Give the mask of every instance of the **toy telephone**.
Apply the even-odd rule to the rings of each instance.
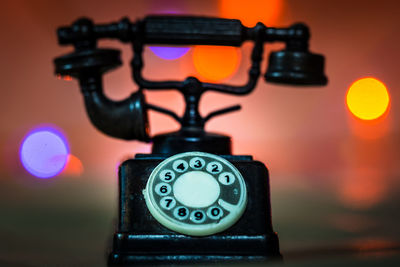
[[[62,76],[70,76],[79,80],[87,112],[91,121],[99,130],[112,137],[152,142],[152,154],[138,154],[133,158],[123,162],[119,168],[119,209],[118,224],[108,261],[109,265],[149,264],[204,263],[250,261],[261,261],[281,258],[277,234],[272,230],[268,171],[265,165],[246,155],[231,155],[231,137],[204,131],[204,124],[213,117],[237,110],[241,106],[233,106],[215,111],[204,117],[199,114],[199,101],[203,93],[209,91],[239,95],[249,94],[255,87],[261,72],[260,68],[265,42],[285,42],[285,49],[270,54],[268,68],[265,74],[265,81],[295,85],[324,85],[328,82],[324,72],[324,57],[308,50],[309,30],[305,24],[296,24],[287,28],[271,28],[259,23],[253,28],[244,27],[239,20],[188,16],[149,16],[132,24],[127,18],[115,23],[97,25],[87,18],[80,19],[68,27],[58,28],[58,40],[61,45],[73,45],[76,51],[55,59],[55,74]],[[254,43],[247,83],[241,86],[201,82],[196,77],[189,77],[182,81],[154,81],[145,79],[142,75],[143,61],[143,46],[151,44],[241,46],[246,40]],[[134,54],[131,63],[133,79],[140,88],[128,98],[118,102],[110,100],[103,94],[102,75],[121,65],[120,52],[114,49],[97,48],[97,41],[105,38],[118,40],[132,45]],[[143,90],[172,90],[177,90],[183,94],[186,106],[184,114],[181,118],[171,110],[146,103]],[[179,131],[149,137],[148,110],[153,110],[170,116],[180,123],[181,127]]]

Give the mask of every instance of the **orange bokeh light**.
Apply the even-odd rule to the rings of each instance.
[[[382,173],[377,170],[366,168],[355,168],[349,176],[344,179],[340,185],[340,193],[341,201],[347,205],[354,208],[361,209],[369,208],[381,202],[385,195],[387,191],[387,184]]]
[[[69,153],[66,165],[62,173],[65,175],[72,176],[78,176],[82,175],[83,171],[83,165],[80,159],[75,156]]]
[[[385,85],[380,81],[376,79],[371,77],[359,79],[352,84],[348,90],[346,96],[346,103],[348,108],[353,115],[363,120],[373,120],[378,118],[382,116],[387,110],[389,106],[390,98],[388,91]]]
[[[352,132],[356,137],[363,139],[376,139],[384,137],[388,134],[392,126],[390,117],[388,116],[388,112],[386,112],[378,118],[373,120],[365,120],[352,116],[349,119],[349,125]]]
[[[57,74],[57,78],[60,79],[67,81],[72,81],[72,77],[68,75],[63,75]]]
[[[208,80],[215,81],[219,81],[229,77],[237,70],[240,60],[241,56],[239,48],[234,47],[212,46],[196,46],[193,51],[193,61],[195,68],[199,75]]]
[[[220,16],[226,18],[235,19],[239,19],[245,26],[250,27],[254,27],[257,22],[261,22],[268,26],[274,25],[279,17],[281,13],[283,5],[282,0],[248,0],[244,1],[240,0],[219,0],[219,6]]]

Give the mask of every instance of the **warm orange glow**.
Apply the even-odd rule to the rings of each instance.
[[[72,77],[68,75],[63,75],[57,74],[57,78],[60,79],[62,79],[66,81],[72,81]]]
[[[261,22],[268,26],[274,25],[281,13],[283,4],[281,0],[245,0],[247,1],[239,0],[220,0],[219,3],[220,16],[226,18],[237,19],[241,20],[244,25],[248,27],[254,27],[257,22]]]
[[[352,84],[347,92],[346,98],[346,102],[349,109],[352,114],[357,117],[363,120],[373,120],[378,118],[384,114],[388,108],[390,99],[386,86],[380,81],[374,78],[368,77],[367,78],[363,78],[356,81]]]
[[[376,221],[372,220],[371,218],[364,215],[353,213],[333,213],[327,218],[329,219],[328,223],[332,225],[334,228],[339,229],[343,231],[357,233],[355,232],[360,232],[365,231],[372,228],[376,226]]]
[[[209,46],[196,46],[193,51],[193,62],[196,69],[199,74],[204,78],[213,81],[219,81],[224,79],[232,75],[237,69],[240,59],[240,50],[235,47]]]
[[[383,115],[376,119],[372,120],[363,120],[353,116],[349,119],[349,125],[352,132],[355,136],[364,139],[375,139],[382,138],[388,134],[392,126],[391,122],[391,118],[388,116],[388,112],[385,112]]]
[[[67,163],[62,173],[65,175],[72,176],[78,176],[82,175],[83,171],[83,166],[81,161],[75,156],[71,154],[68,155]]]
[[[350,207],[362,209],[371,207],[381,202],[384,197],[387,190],[386,182],[384,180],[385,176],[377,170],[365,168],[359,168],[352,171],[342,182],[340,189],[340,193],[341,201]]]
[[[399,247],[399,242],[383,239],[368,239],[364,240],[360,240],[353,243],[352,246],[356,251],[367,252],[369,251],[377,253],[378,252],[387,252],[393,250],[393,248],[398,247]]]

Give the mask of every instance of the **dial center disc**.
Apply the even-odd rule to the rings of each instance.
[[[175,198],[184,205],[189,207],[200,208],[206,207],[212,205],[216,201],[220,194],[220,187],[218,183],[215,178],[211,175],[205,172],[201,171],[190,171],[180,176],[176,181],[173,186],[173,190]]]

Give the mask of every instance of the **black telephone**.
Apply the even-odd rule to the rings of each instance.
[[[134,139],[152,143],[152,154],[139,154],[121,164],[119,171],[119,220],[108,261],[109,265],[199,263],[258,261],[281,258],[277,234],[273,232],[271,218],[268,170],[263,163],[253,160],[252,156],[231,155],[231,137],[203,131],[205,123],[213,117],[240,109],[239,105],[215,111],[204,117],[200,115],[198,108],[201,95],[208,90],[230,94],[243,95],[248,94],[255,88],[260,72],[264,42],[285,42],[285,49],[270,54],[268,68],[265,74],[266,81],[296,85],[324,85],[328,82],[324,72],[324,57],[308,50],[309,33],[307,25],[297,23],[288,28],[271,28],[259,23],[253,28],[244,27],[239,20],[185,16],[149,16],[132,24],[127,18],[115,23],[96,25],[89,19],[79,19],[71,26],[58,28],[58,40],[61,45],[74,45],[76,51],[54,59],[56,75],[78,78],[83,95],[87,112],[93,124],[101,131],[113,137],[130,140]],[[252,62],[247,83],[242,86],[236,86],[201,82],[193,76],[182,81],[151,81],[142,77],[143,64],[142,53],[144,44],[240,46],[246,40],[254,43],[251,58]],[[105,97],[102,87],[102,74],[121,65],[120,52],[114,49],[97,49],[97,39],[112,38],[132,45],[134,54],[131,64],[134,81],[138,84],[139,90],[123,101],[115,102]],[[146,103],[143,90],[164,90],[175,89],[183,94],[186,104],[185,114],[180,117],[172,111]],[[149,109],[169,115],[181,124],[180,131],[149,137],[147,113]]]

